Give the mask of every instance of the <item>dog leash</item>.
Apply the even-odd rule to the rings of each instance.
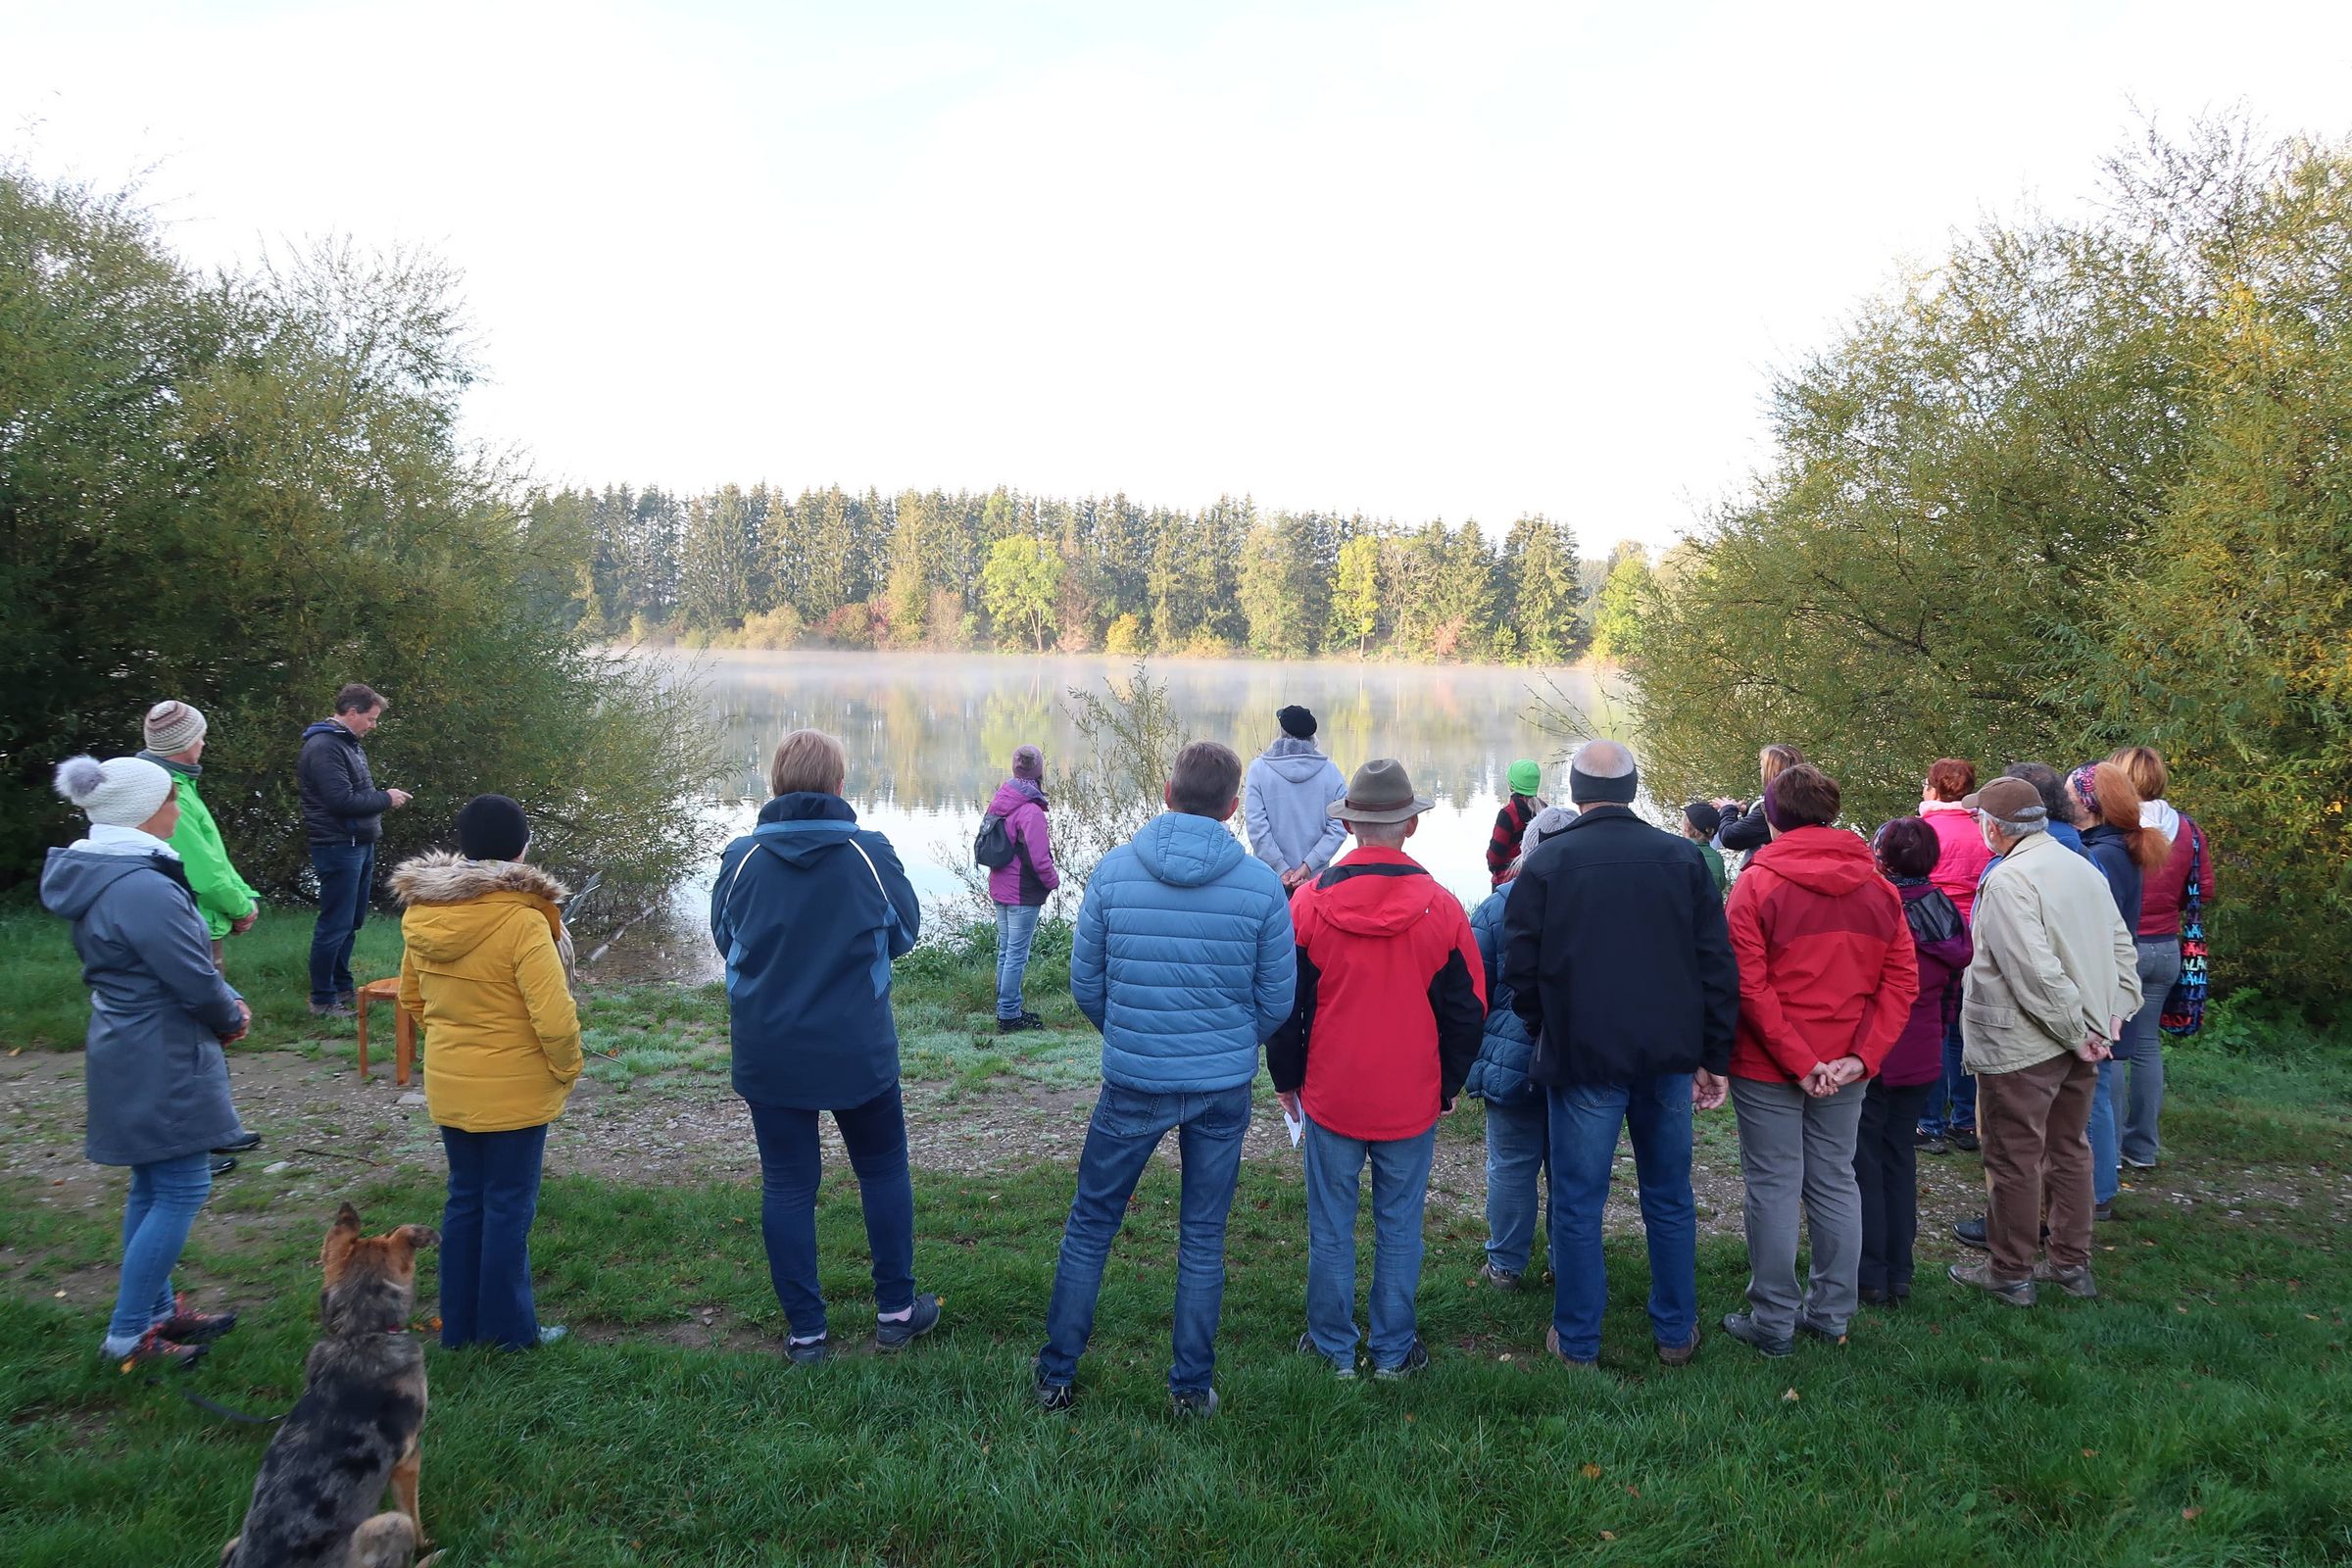
[[[267,1426],[278,1424],[285,1420],[291,1411],[273,1415],[263,1416],[250,1414],[183,1389],[172,1389],[159,1377],[151,1375],[144,1380],[151,1386],[169,1389],[197,1408],[207,1413],[240,1424]]]

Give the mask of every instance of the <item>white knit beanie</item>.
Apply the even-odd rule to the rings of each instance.
[[[57,792],[84,811],[93,824],[137,827],[154,816],[174,788],[170,773],[158,764],[136,758],[119,758],[103,762],[86,755],[70,759],[58,766],[55,784]]]
[[[163,756],[172,756],[203,740],[208,728],[208,721],[202,712],[189,704],[175,700],[167,700],[152,707],[144,719],[144,742],[148,750]]]

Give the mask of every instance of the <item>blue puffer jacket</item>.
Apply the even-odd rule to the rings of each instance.
[[[1544,1093],[1527,1075],[1533,1050],[1533,1038],[1511,1005],[1513,992],[1500,978],[1504,911],[1511,886],[1507,882],[1491,894],[1471,915],[1471,924],[1485,966],[1489,1005],[1480,1052],[1464,1082],[1464,1093],[1489,1102],[1508,1106],[1529,1104]]]
[[[882,833],[858,829],[853,808],[837,795],[799,793],[776,797],[760,810],[757,829],[727,846],[712,893],[711,933],[726,964],[734,1088],[748,1102],[791,1108],[848,1110],[889,1090],[899,1077],[898,1042],[891,1003],[891,961],[912,948],[919,932],[920,906],[894,850]]]
[[[1071,961],[1072,996],[1102,1032],[1102,1077],[1115,1086],[1143,1093],[1210,1093],[1248,1084],[1257,1072],[1259,1046],[1285,1022],[1292,1009],[1296,972],[1295,942],[1287,900],[1275,872],[1246,853],[1225,825],[1205,817],[1168,811],[1149,822],[1133,841],[1112,851],[1096,868],[1081,903]]]

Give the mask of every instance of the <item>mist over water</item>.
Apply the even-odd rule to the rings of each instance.
[[[850,752],[847,795],[864,823],[890,836],[926,903],[958,890],[949,865],[967,859],[983,807],[1005,776],[1016,745],[1038,743],[1054,767],[1075,741],[1064,707],[1071,686],[1101,687],[1105,676],[1126,677],[1133,662],[1114,658],[810,653],[668,656],[702,682],[720,726],[730,769],[713,809],[733,832],[748,829],[764,798],[766,761],[779,736],[796,727],[815,727],[841,736]],[[1581,670],[1542,671],[1513,667],[1169,660],[1152,664],[1191,739],[1224,740],[1248,761],[1279,736],[1275,710],[1295,702],[1318,715],[1317,742],[1346,774],[1372,756],[1395,756],[1405,763],[1419,792],[1437,801],[1407,850],[1470,906],[1490,891],[1483,854],[1512,760],[1529,756],[1544,762],[1547,797],[1564,798],[1566,742],[1534,721],[1538,693],[1548,696],[1547,679],[1589,713],[1602,716],[1592,678]],[[707,895],[708,881],[681,898]]]

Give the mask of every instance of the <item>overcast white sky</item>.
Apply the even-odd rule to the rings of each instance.
[[[527,450],[545,479],[700,486],[721,481],[1110,492],[1186,507],[1246,490],[1264,504],[1501,523],[1539,509],[1575,523],[1592,554],[1620,535],[1663,545],[1758,458],[1767,373],[1821,340],[1855,303],[1986,210],[2080,204],[2140,111],[2168,123],[2243,99],[2273,131],[2352,131],[2352,3],[1586,6],[1572,4],[879,4],[46,3],[0,0],[0,154],[114,185],[136,173],[191,259],[231,264],[276,242],[328,233],[431,247],[461,269],[494,379],[470,405],[475,433]]]

